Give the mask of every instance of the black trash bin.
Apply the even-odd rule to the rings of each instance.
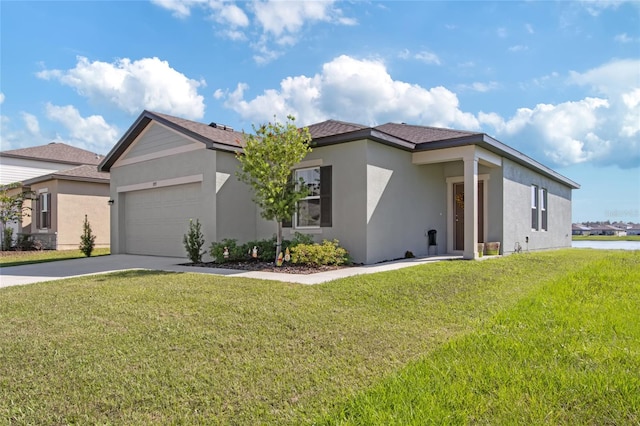
[[[436,246],[437,244],[436,237],[437,231],[433,229],[428,231],[428,245],[431,246]]]

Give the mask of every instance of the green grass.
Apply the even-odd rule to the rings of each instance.
[[[450,413],[450,417],[439,417],[437,423],[526,423],[551,400],[549,423],[603,423],[638,422],[638,392],[632,394],[640,364],[638,357],[638,282],[639,254],[635,252],[616,253],[583,249],[516,255],[479,262],[443,262],[384,273],[359,276],[315,286],[203,275],[133,271],[0,289],[0,424],[310,424],[314,422],[372,424],[414,419],[405,409]],[[391,387],[405,374],[421,376],[428,370],[435,381],[426,387],[417,379],[415,391]],[[363,401],[380,394],[397,397],[390,405],[400,420],[388,417],[382,396],[378,415]],[[438,389],[457,396],[451,400],[423,400]],[[531,382],[531,388],[508,387],[510,380],[517,384]],[[629,378],[626,389],[617,387],[625,373]],[[564,347],[547,343],[553,338],[563,341]],[[468,365],[478,369],[476,382]],[[524,345],[513,350],[510,342]],[[551,346],[560,352],[546,353]]]
[[[573,241],[640,241],[640,235],[615,236],[597,235],[581,236],[583,235],[573,235],[572,238]]]
[[[8,251],[2,252],[2,256],[0,256],[0,268],[5,267],[25,265],[30,264],[43,263],[55,261],[72,259],[86,257],[80,250],[44,250],[42,251]],[[110,254],[110,248],[97,248],[92,252],[92,257],[106,255]]]
[[[542,285],[511,308],[497,314],[486,325],[467,335],[450,341],[437,350],[387,378],[371,389],[360,394],[338,411],[323,421],[328,424],[352,424],[419,425],[439,423],[468,424],[585,424],[640,424],[640,252],[606,256],[577,268]]]

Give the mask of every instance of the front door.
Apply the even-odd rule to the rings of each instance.
[[[464,248],[464,183],[453,183],[453,199],[454,231],[454,250],[463,252]],[[478,184],[478,242],[484,242],[484,188],[483,181],[479,181]]]

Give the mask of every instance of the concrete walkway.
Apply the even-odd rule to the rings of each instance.
[[[230,269],[181,266],[180,263],[188,263],[187,258],[178,258],[131,255],[109,255],[95,257],[66,260],[44,263],[0,268],[0,288],[75,277],[100,274],[128,270],[155,270],[173,272],[191,273],[241,277],[272,280],[304,284],[318,284],[345,277],[394,270],[412,266],[446,260],[460,260],[462,256],[435,256],[400,260],[371,265],[352,267],[312,274],[294,274],[252,271],[243,271]]]

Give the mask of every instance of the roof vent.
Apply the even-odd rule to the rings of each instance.
[[[233,128],[229,126],[224,125],[219,123],[212,122],[208,125],[211,127],[216,128],[223,130],[233,131]]]

